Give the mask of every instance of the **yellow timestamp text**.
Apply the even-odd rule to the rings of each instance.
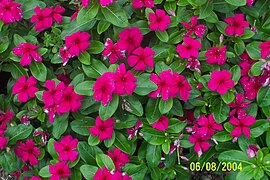
[[[242,163],[240,162],[202,162],[204,163],[196,162],[191,162],[189,167],[190,171],[223,171],[225,172],[230,171],[242,171]]]

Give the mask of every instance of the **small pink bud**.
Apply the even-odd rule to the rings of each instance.
[[[30,124],[29,117],[25,114],[24,113],[21,117],[21,119],[20,119],[23,124],[28,125]]]
[[[220,41],[220,43],[221,45],[224,40],[224,36],[225,35],[221,34],[219,39]]]
[[[257,146],[255,145],[249,145],[247,150],[246,151],[247,155],[248,153],[248,158],[253,158],[257,156],[257,151],[259,150]]]
[[[201,84],[200,82],[196,87],[196,89],[201,89],[203,86],[202,82]]]
[[[168,13],[175,17],[176,16],[175,11],[174,12],[171,8],[168,12],[170,12]]]

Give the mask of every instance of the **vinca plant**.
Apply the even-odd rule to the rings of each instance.
[[[209,174],[222,179],[232,180],[269,179],[270,171],[270,0],[32,0],[0,0],[0,165],[4,171],[21,180],[61,179],[78,180],[84,179],[91,180],[158,180],[189,179],[199,174]]]

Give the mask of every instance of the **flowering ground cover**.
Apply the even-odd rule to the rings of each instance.
[[[230,180],[269,179],[270,173],[270,63],[270,0],[72,0],[0,0],[0,166],[8,173],[20,179],[27,180],[48,179],[52,180],[69,179],[73,180],[88,179],[101,180],[191,179],[191,174],[204,172]]]

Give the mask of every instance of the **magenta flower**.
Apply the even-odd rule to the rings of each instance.
[[[37,95],[34,94],[38,91],[38,88],[36,88],[36,83],[37,83],[36,79],[32,76],[31,76],[27,79],[26,80],[26,76],[21,76],[18,80],[14,85],[12,90],[12,94],[18,94],[18,100],[21,102],[26,102],[29,98],[33,98]]]
[[[248,153],[248,158],[253,158],[257,156],[257,151],[260,149],[255,145],[248,145],[248,149],[246,151],[247,155]]]
[[[136,49],[132,52],[132,53],[127,59],[129,66],[134,67],[134,70],[139,71],[145,71],[147,66],[150,68],[154,68],[154,60],[153,55],[156,53],[150,48],[148,47],[144,48],[140,47]]]
[[[190,90],[191,92],[192,88],[188,82],[185,78],[185,77],[181,75],[176,72],[174,72],[173,75],[173,81],[174,81],[170,88],[170,96],[174,98],[180,93],[180,96],[182,100],[187,101],[190,95]]]
[[[89,4],[90,0],[82,0],[81,4],[82,2],[82,7],[87,7]],[[74,0],[74,1],[75,1],[76,0]]]
[[[256,0],[246,0],[247,6],[252,6],[255,1]]]
[[[71,135],[68,135],[64,137],[59,141],[61,142],[54,142],[54,145],[55,151],[59,153],[59,155],[58,159],[62,161],[71,161],[71,162],[76,160],[78,155],[78,152],[75,150],[73,149],[76,149],[78,145],[78,139],[72,137]]]
[[[183,41],[184,43],[185,44],[181,44],[177,45],[176,51],[178,52],[181,58],[189,58],[193,56],[193,57],[197,57],[199,53],[198,49],[201,48],[201,44],[198,40],[188,37],[184,37]]]
[[[114,173],[111,178],[111,180],[131,180],[133,179],[126,174],[122,173],[118,171],[117,171],[115,172]]]
[[[261,50],[260,51],[261,55],[261,59],[262,57],[263,59],[269,57],[270,57],[270,40],[263,42],[259,45],[259,47]]]
[[[129,128],[128,127],[127,132],[129,136],[128,135],[128,140],[130,140],[135,136],[137,135],[139,128],[141,128],[143,125],[142,121],[137,121],[137,122],[134,127]]]
[[[62,6],[58,5],[53,9],[52,15],[53,19],[53,20],[59,24],[62,22],[62,16],[61,13],[62,15],[65,11],[65,10]]]
[[[92,89],[94,92],[93,96],[96,101],[101,101],[103,106],[106,106],[112,99],[112,94],[115,89],[115,85],[113,80],[114,76],[114,73],[108,72],[105,73],[97,79]]]
[[[0,150],[5,149],[8,141],[8,138],[4,137],[1,133],[0,131]]]
[[[53,9],[52,7],[48,8],[44,8],[42,11],[38,5],[34,10],[35,14],[31,17],[30,22],[32,23],[36,23],[34,29],[37,31],[42,31],[46,29],[51,27],[53,23],[53,16],[52,18]]]
[[[62,82],[60,82],[56,87],[54,80],[48,80],[45,82],[45,86],[48,90],[49,91],[44,91],[42,96],[42,100],[44,101],[45,106],[53,106],[51,105],[56,104],[60,103],[61,97],[62,99],[63,91],[66,87],[64,83]]]
[[[223,128],[221,124],[217,124],[213,116],[213,114],[210,114],[208,117],[208,118],[203,115],[199,117],[198,122],[197,122],[201,127],[200,129],[199,127],[198,134],[201,134],[203,136],[207,135],[211,137],[212,136],[215,134],[216,130],[220,131],[224,129]]]
[[[244,102],[244,95],[239,93],[239,94],[236,95],[235,102],[232,102],[226,105],[229,107],[234,109],[230,112],[230,116],[233,116],[236,112],[238,116],[241,119],[245,117],[247,115],[245,110],[242,109],[244,108],[248,108],[250,106],[251,102]]]
[[[0,110],[0,124],[1,122],[4,123],[10,122],[10,120],[14,117],[14,113],[8,109],[5,113]]]
[[[68,62],[71,57],[73,57],[70,53],[68,48],[65,46],[64,46],[60,48],[60,53],[59,54],[62,60],[63,64],[64,67]]]
[[[169,14],[168,16],[165,11],[160,9],[158,9],[157,8],[156,13],[150,12],[149,15],[149,23],[150,21],[149,29],[155,31],[159,30],[163,32],[164,31],[168,28],[168,26],[171,22]]]
[[[189,136],[189,141],[194,144],[195,144],[194,146],[194,150],[198,153],[199,157],[203,154],[201,153],[207,151],[210,147],[210,143],[206,141],[210,139],[210,137],[208,136],[201,136],[200,134],[196,133]]]
[[[135,48],[139,47],[141,42],[142,42],[143,36],[139,28],[135,27],[131,28],[127,28],[123,30],[123,31],[118,34],[119,38],[120,38],[117,43],[119,48],[126,51],[129,56],[131,53]]]
[[[171,70],[165,70],[161,72],[159,76],[153,73],[150,76],[150,80],[154,82],[158,87],[158,89],[157,90],[150,93],[149,94],[150,97],[155,98],[159,97],[161,94],[162,99],[165,101],[167,101],[170,94],[171,93],[170,89],[174,84],[175,86],[175,80],[172,74]]]
[[[250,129],[248,127],[254,124],[256,120],[253,116],[245,116],[245,117],[241,119],[238,116],[238,119],[233,116],[231,118],[230,116],[229,123],[231,124],[235,126],[235,127],[231,133],[230,135],[236,137],[238,137],[242,135],[242,132],[246,137],[250,138]]]
[[[94,127],[89,128],[90,133],[94,136],[98,136],[98,138],[100,141],[108,139],[111,139],[112,137],[112,136],[114,129],[114,120],[112,118],[106,119],[108,120],[103,121],[99,118],[101,117],[99,115],[96,119],[96,122]]]
[[[120,48],[119,48],[117,43],[113,44],[113,41],[109,38],[108,37],[105,43],[105,48],[102,53],[102,54],[106,60],[108,57],[109,59],[110,64],[115,64],[118,60],[119,59],[123,60],[124,58],[125,60],[125,56],[124,52],[126,51],[120,50]]]
[[[130,70],[126,71],[126,68],[124,63],[120,64],[118,68],[117,68],[113,78],[115,85],[115,89],[113,93],[116,94],[122,95],[127,94],[131,95],[134,91],[137,85],[136,83],[137,79],[132,73]]]
[[[224,47],[219,48],[221,47],[213,47],[208,50],[205,54],[206,58],[206,62],[210,64],[214,64],[216,63],[220,65],[223,65],[226,61],[226,46],[222,46]]]
[[[235,36],[240,36],[244,34],[244,28],[249,27],[249,23],[248,22],[244,20],[244,14],[236,14],[235,16],[231,17],[225,18],[225,22],[229,24],[229,26],[227,26],[225,30],[226,34],[228,34],[230,36],[237,35]]]
[[[1,1],[0,2],[0,20],[2,20],[4,24],[15,23],[13,22],[18,21],[22,20],[22,10],[20,8],[21,4],[18,3],[13,1],[14,0],[3,0]]]
[[[117,171],[121,171],[121,166],[123,166],[130,161],[129,159],[129,155],[123,152],[119,149],[118,148],[114,148],[113,151],[113,152],[108,151],[108,155],[112,160],[114,164]]]
[[[233,88],[234,86],[234,82],[235,81],[231,80],[232,75],[228,70],[224,70],[220,71],[216,70],[211,74],[211,78],[209,82],[208,81],[208,86],[211,91],[216,91],[220,94],[225,94],[228,90],[229,88]]]
[[[252,77],[247,81],[242,82],[243,87],[245,92],[245,96],[248,100],[252,100],[255,99],[259,90],[262,86],[262,84],[261,80],[259,76],[254,76]]]
[[[161,131],[166,131],[164,130],[168,129],[169,119],[165,116],[162,115],[159,119],[158,121],[153,124],[152,125],[153,128]]]
[[[90,46],[90,42],[88,42],[90,38],[90,34],[86,33],[88,32],[84,32],[76,31],[78,32],[71,34],[73,35],[67,36],[65,38],[66,47],[68,48],[71,55],[72,56],[79,56],[80,52],[84,52]]]
[[[32,57],[35,61],[40,62],[42,61],[42,58],[40,54],[36,51],[39,47],[40,46],[36,46],[36,45],[24,42],[19,44],[18,45],[18,46],[12,50],[14,55],[19,56],[21,56],[20,64],[23,66],[30,65],[32,61]]]
[[[109,170],[105,167],[102,167],[102,169],[99,168],[96,172],[94,176],[92,178],[95,180],[110,180],[112,179],[112,175]]]
[[[203,24],[196,25],[198,21],[198,16],[192,16],[190,20],[190,24],[186,22],[182,22],[181,24],[188,30],[186,34],[185,35],[185,36],[189,36],[194,32],[195,35],[202,39],[204,34],[206,30],[206,26]]]
[[[59,162],[53,165],[51,165],[49,166],[49,170],[50,174],[52,174],[52,176],[50,178],[50,180],[59,180],[63,178],[68,178],[71,174],[68,164],[65,163],[67,162],[62,161],[64,162]]]
[[[132,4],[133,8],[135,8],[139,9],[143,7],[149,8],[153,8],[154,6],[154,0],[132,0]]]
[[[14,151],[17,156],[22,159],[23,162],[25,162],[29,161],[30,165],[35,166],[33,165],[38,165],[38,161],[37,156],[39,156],[41,152],[40,151],[35,145],[33,140],[27,139],[26,142],[27,143],[17,142],[17,146],[19,147],[14,148]]]
[[[244,82],[248,82],[250,79],[249,74],[248,74],[253,64],[257,62],[256,60],[251,59],[247,53],[245,51],[240,57],[242,61],[239,64],[239,65],[241,68],[241,76],[240,80],[239,80],[242,85]]]
[[[74,92],[74,88],[73,85],[71,86],[66,87],[64,91],[63,92],[62,99],[58,109],[61,113],[65,113],[70,111],[71,110],[73,112],[77,111],[81,106],[81,104],[80,100],[84,99],[83,98],[83,96],[79,95]]]

